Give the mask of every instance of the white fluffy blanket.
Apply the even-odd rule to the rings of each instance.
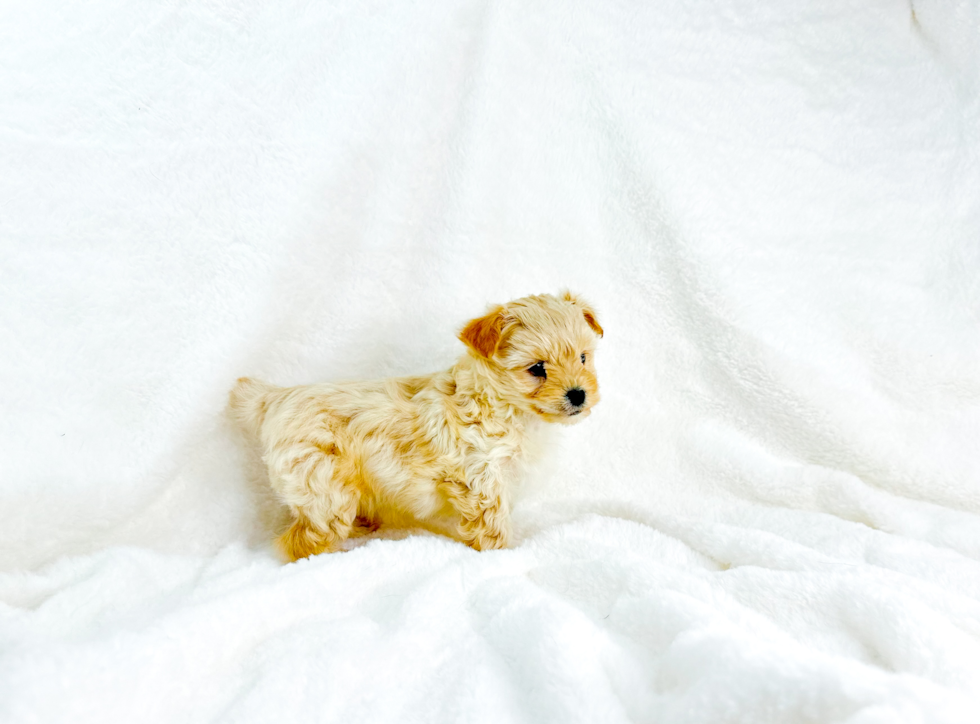
[[[977,722],[980,701],[980,4],[975,0],[557,2],[161,1],[71,3],[39,0],[0,7],[0,722],[29,722],[847,722],[854,724]],[[597,359],[604,400],[584,424],[556,431],[549,462],[526,482],[514,514],[519,535],[514,549],[480,554],[435,535],[388,531],[349,552],[281,566],[272,553],[257,461],[240,447],[222,413],[228,387],[244,373],[282,384],[424,372],[448,366],[463,349],[454,332],[488,303],[569,286],[595,303],[606,331]]]

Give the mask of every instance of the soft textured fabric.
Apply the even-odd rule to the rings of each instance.
[[[0,6],[0,722],[848,722],[852,724],[976,722],[980,704],[980,4],[976,1],[636,2],[121,2],[61,3],[39,0]],[[606,333],[595,358],[604,399],[584,424],[555,431],[547,462],[525,481],[515,508],[516,547],[480,554],[445,538],[403,531],[381,532],[350,551],[281,566],[269,544],[273,521],[256,455],[242,447],[223,414],[228,388],[243,374],[282,385],[428,372],[449,366],[462,349],[454,334],[489,303],[569,287],[593,302]]]

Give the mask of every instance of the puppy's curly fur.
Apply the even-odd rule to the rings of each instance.
[[[479,551],[508,545],[510,493],[517,476],[517,463],[525,454],[529,434],[540,421],[570,424],[586,418],[600,398],[592,354],[603,332],[591,307],[566,291],[560,295],[529,296],[491,309],[487,315],[470,321],[458,335],[468,350],[450,370],[429,375],[349,383],[279,388],[248,378],[239,379],[229,398],[235,420],[258,441],[273,490],[292,513],[293,523],[279,541],[290,560],[339,550],[345,539],[372,530],[381,524],[436,526],[449,519],[448,533]]]

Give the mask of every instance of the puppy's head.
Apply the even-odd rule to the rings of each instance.
[[[459,334],[471,355],[486,363],[495,390],[501,398],[521,409],[534,413],[549,422],[573,423],[585,418],[600,398],[593,359],[596,344],[603,331],[591,307],[567,291],[559,296],[547,295],[528,296],[493,308],[487,315],[470,321]]]

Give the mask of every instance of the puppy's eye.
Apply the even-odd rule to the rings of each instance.
[[[581,355],[581,360],[583,365],[586,364],[586,354],[583,352]]]
[[[547,378],[547,373],[545,369],[545,364],[542,360],[529,368],[527,371],[536,377]]]

